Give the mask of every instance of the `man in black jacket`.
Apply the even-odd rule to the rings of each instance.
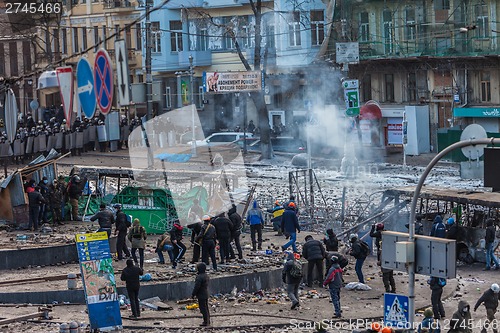
[[[117,254],[118,260],[123,260],[123,254],[124,252],[126,257],[130,257],[130,252],[126,244],[126,238],[128,231],[128,229],[131,225],[126,214],[121,210],[123,205],[119,204],[115,204],[114,207],[116,209],[115,230],[115,235],[117,235],[117,245],[116,243],[117,250]]]
[[[308,261],[307,284],[308,287],[312,287],[313,283],[313,271],[315,265],[318,273],[318,281],[320,281],[320,287],[322,287],[323,271],[323,260],[326,254],[325,249],[322,243],[318,240],[314,240],[313,236],[309,235],[304,238],[306,242],[303,247],[302,256]]]
[[[491,264],[493,260],[495,270],[499,269],[499,263],[497,258],[494,253],[494,244],[496,236],[496,231],[494,223],[494,219],[489,218],[486,222],[487,227],[486,230],[485,240],[486,260],[486,268],[483,270],[490,270]]]
[[[294,253],[287,253],[287,260],[284,265],[282,272],[282,278],[283,282],[287,285],[287,290],[288,296],[292,303],[291,308],[293,311],[296,307],[300,305],[298,293],[299,286],[301,281],[302,277],[296,277],[292,276],[291,272],[293,267],[296,263]]]
[[[230,245],[230,241],[233,230],[233,226],[231,220],[225,217],[225,213],[221,213],[214,221],[213,223],[216,229],[217,239],[219,243],[221,264],[225,264],[225,261],[230,262],[230,250],[229,252]]]
[[[29,228],[32,232],[38,230],[38,229],[40,206],[46,202],[45,198],[44,198],[40,192],[39,193],[40,189],[37,185],[32,192],[28,193],[29,211]]]
[[[208,289],[209,283],[209,277],[206,273],[206,264],[202,262],[197,264],[197,275],[195,281],[194,287],[191,298],[198,298],[199,309],[203,317],[203,323],[199,326],[210,326],[210,317],[208,301],[209,297],[209,293]]]
[[[495,319],[495,314],[497,310],[498,306],[500,288],[498,284],[494,283],[490,287],[487,291],[486,290],[480,298],[479,298],[474,307],[474,313],[481,304],[485,304],[487,319],[484,324],[485,327],[482,329],[481,333],[486,332],[486,327],[496,324]],[[496,327],[492,326],[494,327],[493,332],[496,333],[497,331]]]
[[[365,283],[363,274],[362,269],[363,264],[367,256],[367,255],[364,251],[362,245],[362,240],[358,239],[358,237],[355,233],[350,235],[350,240],[351,246],[350,255],[354,257],[356,260],[355,269],[358,279],[359,282],[364,284]]]
[[[443,304],[441,299],[443,291],[443,286],[440,282],[442,278],[434,277],[430,277],[428,281],[431,291],[431,299],[432,307],[435,319],[441,319],[441,317],[445,317],[445,312]]]
[[[95,221],[97,220],[99,224],[100,229],[99,227],[98,231],[106,231],[109,239],[111,234],[112,226],[114,223],[114,218],[113,213],[109,210],[106,209],[106,204],[101,202],[100,207],[100,211],[90,218],[91,221]]]
[[[184,255],[186,250],[186,246],[182,243],[183,236],[182,231],[183,233],[183,226],[181,225],[180,224],[178,220],[175,220],[173,226],[169,232],[172,245],[173,246],[174,258],[173,268],[175,269],[177,265],[182,259]]]
[[[326,248],[327,251],[336,252],[338,252],[339,242],[337,237],[333,230],[334,229],[327,229],[326,231],[327,235],[328,236],[323,239],[323,243],[325,244]]]
[[[209,263],[209,256],[212,261],[213,270],[217,270],[217,266],[215,250],[216,246],[216,232],[215,228],[211,222],[211,217],[208,215],[204,215],[203,218],[204,225],[203,226],[198,236],[197,234],[197,241],[202,245],[201,250],[202,248],[202,260],[207,266]]]
[[[242,219],[241,215],[237,212],[236,206],[233,205],[231,209],[228,212],[229,219],[231,220],[233,228],[232,233],[232,241],[234,241],[234,243],[238,252],[238,257],[239,259],[243,259],[243,254],[241,245],[240,240],[241,231],[242,227]],[[230,253],[230,257],[231,259],[235,259],[235,255],[232,246],[229,247]]]
[[[200,232],[203,225],[204,224],[198,221],[187,225],[187,229],[191,229],[191,237],[190,241],[193,247],[193,257],[191,262],[189,263],[193,264],[198,262],[200,258],[201,247],[199,246],[201,245],[196,242],[196,237]]]
[[[82,189],[80,186],[81,180],[79,176],[75,174],[72,178],[70,183],[68,187],[68,192],[69,202],[72,208],[71,215],[72,213],[72,219],[73,221],[77,221],[81,219],[78,215],[78,202],[80,197],[82,193]]]
[[[123,269],[121,276],[121,280],[126,282],[126,287],[127,291],[130,301],[132,313],[131,318],[135,319],[140,317],[140,309],[139,300],[138,296],[140,287],[140,276],[143,275],[143,270],[139,267],[134,265],[133,259],[129,259],[125,262],[127,266]]]
[[[380,232],[384,231],[384,224],[382,223],[377,223],[372,225],[370,233],[370,237],[374,238],[377,250],[377,261],[380,261],[381,257],[380,252],[381,254],[381,249],[382,233]]]

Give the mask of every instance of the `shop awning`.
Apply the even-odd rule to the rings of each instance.
[[[495,117],[500,117],[500,108],[490,107],[476,107],[474,108],[455,108],[453,109],[453,113],[454,117],[476,117],[480,118]]]
[[[382,113],[380,107],[374,103],[367,103],[360,108],[360,120],[378,120],[382,118]]]

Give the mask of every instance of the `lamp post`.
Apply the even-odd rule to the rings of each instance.
[[[196,107],[194,97],[193,78],[194,72],[193,61],[193,57],[190,53],[189,58],[189,65],[190,87],[190,95],[192,106],[192,155],[193,157],[197,157],[196,139],[195,130],[195,119]]]

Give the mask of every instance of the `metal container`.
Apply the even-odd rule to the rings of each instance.
[[[68,289],[70,290],[77,289],[77,275],[73,273],[69,273],[68,275],[68,279],[67,281],[68,285]]]

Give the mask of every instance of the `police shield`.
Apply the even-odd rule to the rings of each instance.
[[[30,154],[33,153],[34,143],[34,137],[30,136],[28,136],[26,142],[26,154]]]
[[[106,129],[106,126],[104,125],[101,125],[97,126],[97,131],[98,141],[100,142],[104,142],[108,141]]]
[[[46,135],[44,134],[42,134],[38,136],[39,148],[39,152],[45,152],[47,148],[47,144]]]
[[[79,149],[82,148],[83,148],[84,134],[83,132],[76,132],[75,135],[75,148]]]
[[[40,136],[35,136],[33,139],[33,153],[38,153],[40,150],[39,142],[38,137]]]
[[[70,144],[69,149],[73,149],[76,148],[76,133],[74,132],[68,134],[70,138]]]
[[[21,139],[16,139],[14,142],[14,156],[22,156],[24,153],[24,141],[23,143]]]
[[[60,132],[55,134],[55,149],[62,149],[63,147],[64,138],[63,133]]]
[[[64,133],[64,147],[67,151],[68,150],[71,148],[71,133]]]
[[[47,147],[46,151],[50,151],[51,150],[55,147],[55,143],[56,139],[54,135],[49,135],[48,138],[47,143]]]
[[[95,142],[96,140],[96,129],[94,125],[90,125],[92,126],[89,126],[89,130],[88,135],[89,133],[89,142]]]
[[[8,156],[12,156],[13,154],[11,145],[8,143],[2,143],[4,144],[0,144],[0,156],[4,157]]]
[[[89,140],[89,135],[90,127],[86,127],[83,131],[83,144],[86,145],[88,144]]]

